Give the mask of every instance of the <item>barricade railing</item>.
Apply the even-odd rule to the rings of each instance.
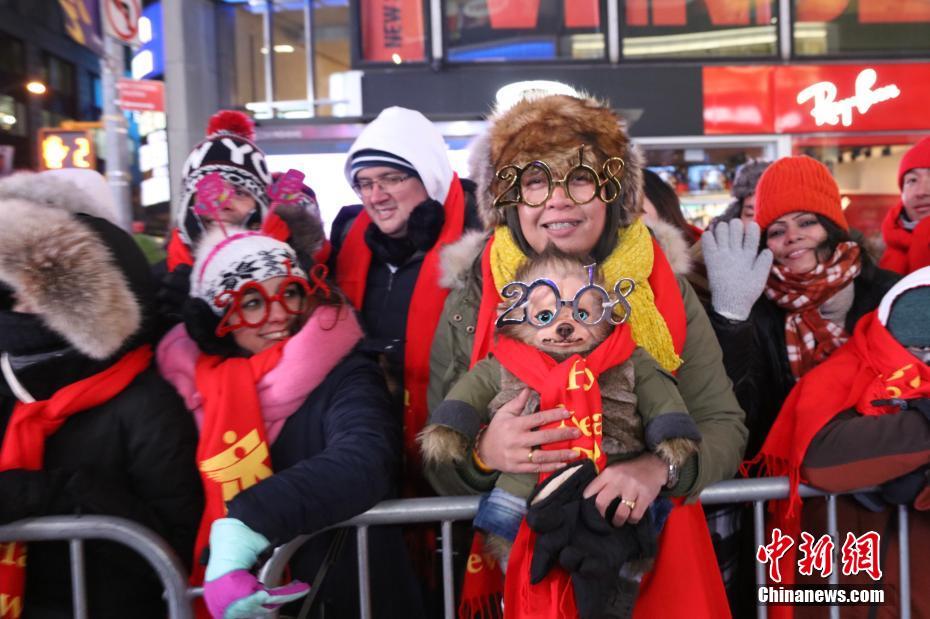
[[[152,567],[164,586],[169,619],[193,619],[187,573],[174,551],[164,540],[151,530],[137,523],[119,517],[89,516],[52,516],[23,520],[0,526],[0,542],[69,541],[73,613],[74,619],[89,619],[86,592],[84,542],[88,540],[106,540],[127,546],[143,557]]]
[[[367,540],[369,527],[374,526],[437,522],[441,525],[441,547],[445,619],[454,619],[454,586],[452,570],[452,522],[473,519],[480,498],[473,497],[444,497],[385,501],[368,511],[333,528],[348,526],[356,527],[358,566],[360,617],[366,619],[371,617],[371,607]],[[788,498],[789,482],[787,477],[726,480],[708,487],[699,496],[704,505],[747,503],[753,503],[754,538],[756,547],[765,545],[765,501]],[[898,506],[900,618],[910,619],[910,580],[908,542],[908,519],[907,506]],[[323,530],[312,535],[299,537],[277,548],[261,571],[260,580],[269,585],[279,584],[286,565],[301,546]],[[826,497],[827,503],[827,532],[835,542],[834,554],[842,544],[839,540],[836,499],[837,495],[874,491],[872,487],[836,494],[832,494],[801,484],[799,491],[802,498]],[[766,565],[754,560],[757,586],[766,584]],[[839,585],[839,570],[834,569],[829,578],[829,585]],[[767,606],[758,604],[757,615],[759,619],[767,619]],[[830,619],[839,618],[839,606],[830,606]]]
[[[164,585],[170,619],[188,619],[193,617],[190,601],[202,594],[202,588],[188,587],[187,573],[170,546],[154,533],[141,525],[121,518],[101,516],[60,516],[23,520],[0,527],[0,542],[61,540],[70,542],[74,616],[78,619],[88,619],[84,566],[84,540],[101,539],[124,544],[143,556],[155,570]],[[371,615],[368,544],[369,527],[435,522],[440,523],[444,603],[444,617],[450,619],[455,618],[452,540],[452,522],[473,519],[480,498],[471,497],[445,497],[383,501],[367,512],[325,530],[347,527],[356,527],[360,615],[361,619],[369,619]],[[764,509],[766,501],[787,498],[789,491],[788,478],[756,478],[723,481],[707,488],[701,494],[701,502],[707,505],[753,503],[755,547],[765,545]],[[910,587],[908,517],[907,505],[898,506],[900,618],[910,619]],[[270,586],[279,584],[286,565],[304,543],[325,531],[321,530],[312,535],[301,536],[277,548],[259,573],[260,580]],[[827,502],[827,531],[834,541],[834,553],[840,547],[837,520],[837,495],[801,485],[800,493],[803,498],[824,497]],[[765,564],[755,561],[756,586],[766,584]],[[761,603],[756,609],[759,619],[767,618],[767,607]],[[839,581],[838,569],[829,576],[829,584],[837,585]],[[830,606],[830,618],[839,618],[839,606]],[[841,494],[875,490],[869,488]]]

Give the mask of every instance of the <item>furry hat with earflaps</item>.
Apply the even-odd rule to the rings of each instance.
[[[92,195],[63,176],[44,173],[21,173],[0,181],[0,287],[4,288],[4,311],[13,310],[13,299],[45,328],[86,357],[96,360],[108,359],[144,335],[150,319],[154,288],[148,264],[143,254],[130,236],[107,219],[113,215],[109,208],[98,204]],[[25,354],[25,349],[14,352]]]
[[[524,165],[536,160],[545,161],[558,177],[578,162],[579,149],[584,146],[584,161],[600,173],[602,164],[610,157],[619,157],[624,163],[620,176],[620,196],[611,204],[620,209],[619,226],[629,225],[642,208],[642,157],[630,141],[626,129],[626,122],[605,103],[588,96],[548,95],[525,98],[508,109],[496,111],[489,119],[489,129],[472,143],[470,158],[470,174],[477,184],[478,210],[486,227],[491,228],[506,223],[502,209],[494,207],[494,198],[506,188],[496,177],[497,170],[509,164]]]

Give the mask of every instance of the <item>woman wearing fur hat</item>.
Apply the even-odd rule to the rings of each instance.
[[[888,211],[882,224],[882,236],[887,246],[879,264],[880,267],[902,274],[930,265],[930,136],[918,142],[903,156],[899,166],[898,185],[901,191],[901,199],[898,205]]]
[[[324,266],[301,263],[300,255],[314,256],[324,240],[321,223],[317,217],[314,236],[304,237],[308,244],[298,249],[262,233],[225,226],[209,230],[200,241],[192,274],[191,298],[185,308],[185,323],[172,329],[158,347],[159,369],[184,398],[200,429],[197,457],[207,500],[196,544],[194,582],[205,582],[205,600],[213,617],[246,617],[304,595],[308,588],[300,582],[270,590],[262,587],[248,571],[258,562],[260,554],[299,535],[314,533],[362,512],[390,495],[400,447],[399,426],[390,413],[385,388],[377,364],[354,350],[362,336],[361,327],[339,291],[326,283]],[[405,565],[405,552],[399,533],[387,530],[372,536],[373,600],[387,603],[405,617],[420,615],[417,587]],[[318,614],[351,618],[358,612],[353,543],[348,541],[339,552],[315,601]],[[318,536],[302,548],[291,564],[293,576],[310,581],[335,537],[334,533]],[[209,544],[210,554],[206,568],[199,562]]]
[[[608,279],[633,278],[636,288],[631,297],[631,336],[668,372],[677,372],[681,394],[702,435],[699,452],[678,469],[650,453],[606,467],[583,491],[586,496],[595,496],[601,517],[616,499],[623,500],[612,519],[614,525],[637,521],[662,490],[680,496],[697,494],[705,485],[733,476],[741,458],[745,439],[742,416],[722,367],[720,352],[704,311],[686,280],[676,277],[639,217],[642,199],[640,157],[631,145],[618,116],[596,100],[556,95],[526,100],[494,116],[473,152],[472,167],[479,182],[479,208],[490,235],[471,235],[446,252],[445,279],[452,286],[433,346],[429,401],[434,408],[468,367],[483,359],[490,348],[500,289],[528,256],[542,252],[550,243],[568,254],[592,254]],[[637,602],[637,611],[660,616],[726,616],[728,610],[699,504],[675,507],[661,538],[658,560]],[[523,472],[532,453],[532,467],[547,467],[575,459],[573,450],[534,450],[541,440],[532,427],[562,420],[560,409],[540,411],[529,417],[517,416],[504,405],[481,435],[475,447],[484,463],[494,471]],[[469,459],[460,466],[427,469],[432,483],[444,494],[479,493],[492,488],[498,472],[483,473]],[[574,195],[571,188],[580,175],[595,179],[596,195]],[[689,575],[687,583],[669,581],[666,567],[677,562]],[[547,430],[547,443],[572,439],[570,428]],[[678,536],[685,521],[697,535]],[[673,587],[680,595],[662,595]],[[520,604],[510,604],[508,612],[516,612]],[[670,544],[679,545],[673,558]]]
[[[195,462],[196,430],[181,400],[154,368],[151,342],[154,319],[154,287],[147,262],[131,237],[107,219],[114,214],[65,178],[43,173],[17,175],[0,182],[0,369],[0,524],[36,516],[82,514],[112,515],[133,520],[157,532],[182,558],[189,559],[203,502]],[[5,544],[0,569],[0,597],[13,616],[62,618],[72,616],[68,550],[65,543]],[[86,573],[88,613],[95,618],[165,617],[161,583],[152,569],[134,551],[108,542],[87,542]]]
[[[747,367],[746,379],[737,385],[750,431],[747,457],[754,457],[790,390],[797,380],[824,360],[849,338],[858,319],[876,307],[881,297],[897,279],[894,274],[877,268],[859,243],[852,239],[841,205],[838,186],[824,165],[807,156],[786,157],[770,165],[759,181],[756,191],[756,222],[744,227],[741,219],[723,223],[703,235],[703,249],[712,295],[712,320],[724,351],[729,357],[726,364]]]
[[[787,399],[760,453],[771,474],[788,476],[793,484],[789,500],[777,502],[770,525],[797,539],[801,530],[817,538],[826,533],[826,511],[822,501],[801,501],[796,489],[801,481],[837,493],[877,485],[879,492],[837,498],[839,535],[835,542],[838,550],[872,530],[880,535],[874,569],[846,575],[836,566],[842,584],[878,587],[884,590],[884,603],[843,608],[843,617],[900,617],[896,505],[913,505],[908,522],[911,554],[930,545],[930,487],[926,486],[930,457],[930,319],[930,266],[908,275],[891,288],[875,310],[860,318],[848,343],[800,379]],[[911,605],[912,617],[930,617],[930,570],[911,560],[911,598],[902,601]],[[802,577],[786,566],[795,566],[795,548],[782,561],[783,583],[829,584],[819,573]],[[801,617],[827,617],[826,607],[798,607],[793,613]],[[770,615],[790,618],[792,608],[770,608]]]

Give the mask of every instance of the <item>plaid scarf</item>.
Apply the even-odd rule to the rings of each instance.
[[[773,266],[765,291],[766,296],[786,312],[785,331],[787,353],[790,369],[795,378],[801,377],[825,359],[848,339],[849,335],[843,327],[824,318],[819,310],[824,303],[858,276],[861,271],[860,248],[855,242],[843,242],[838,244],[832,256],[825,262],[820,263],[809,273],[796,274],[779,265]]]

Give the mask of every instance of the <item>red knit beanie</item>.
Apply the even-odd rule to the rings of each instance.
[[[903,189],[903,176],[910,170],[916,168],[930,168],[930,137],[925,137],[914,145],[911,149],[907,151],[900,162],[898,174],[898,182],[899,188]]]
[[[811,212],[825,216],[843,229],[848,231],[848,224],[841,207],[839,190],[837,184],[826,167],[818,161],[806,155],[781,158],[768,167],[760,179],[756,188],[755,218],[760,227],[764,230],[775,220],[784,215],[794,212]]]

